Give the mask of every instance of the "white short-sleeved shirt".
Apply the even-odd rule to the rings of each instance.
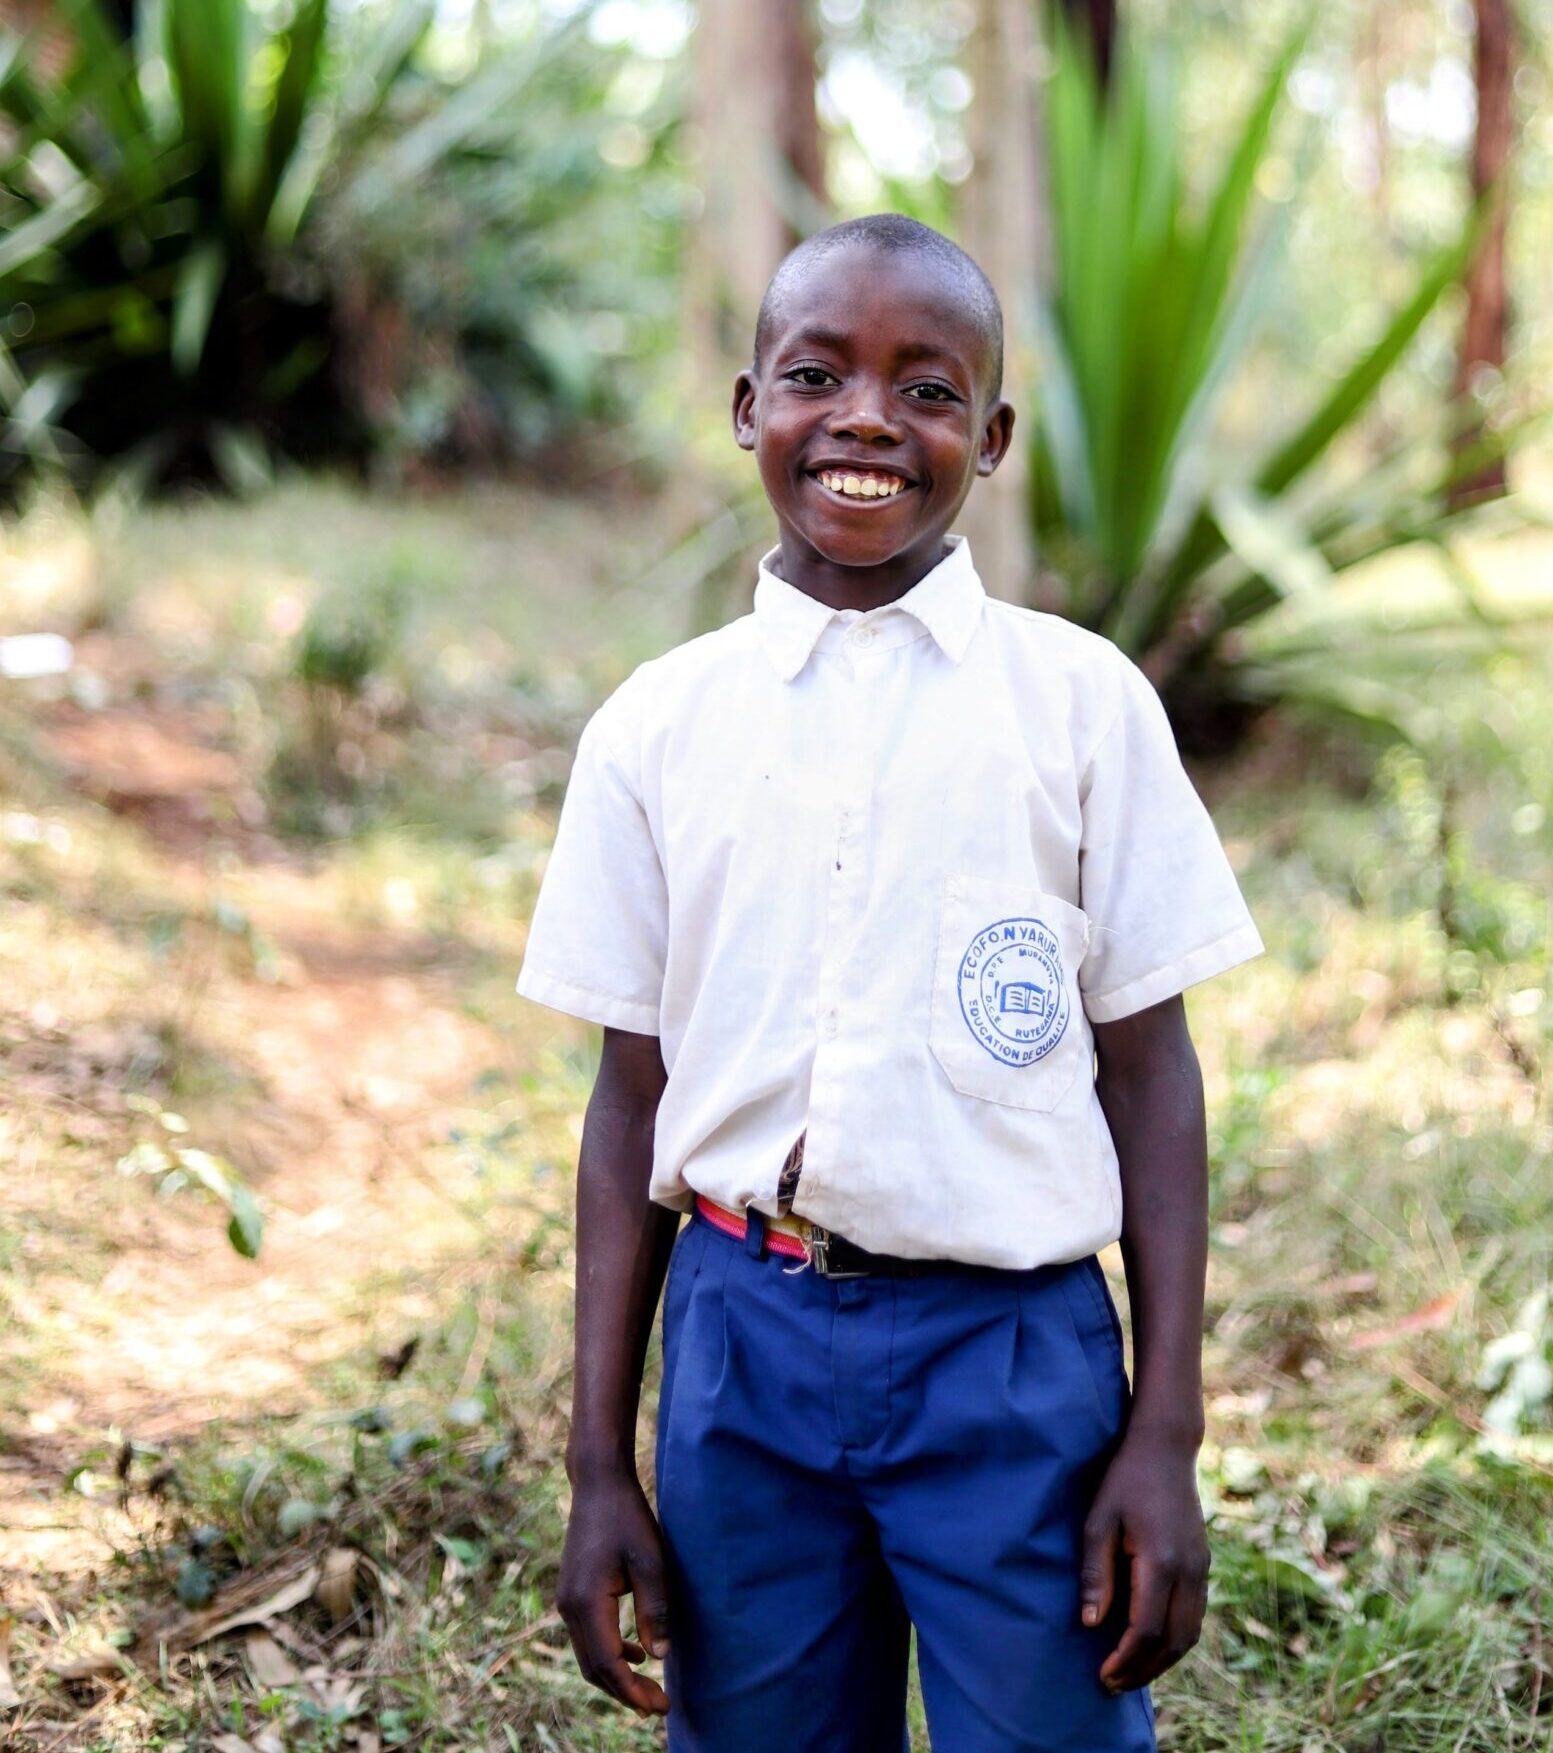
[[[775,1212],[778,1173],[795,1136],[808,1129],[796,1211],[873,1251],[1022,1267],[1082,1257],[1120,1235],[1118,1162],[1095,1090],[1092,1023],[1122,1018],[1260,953],[1262,945],[1206,811],[1185,773],[1153,686],[1110,642],[1061,620],[986,597],[964,537],[950,537],[947,557],[895,603],[867,612],[830,610],[761,566],[751,614],[641,666],[599,709],[584,730],[517,982],[520,993],[585,1020],[659,1037],[668,1077],[657,1118],[651,1197],[683,1209],[699,1191],[727,1206]]]

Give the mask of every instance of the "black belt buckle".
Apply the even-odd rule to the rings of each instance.
[[[834,1236],[829,1230],[804,1220],[802,1238],[810,1249],[809,1260],[817,1274],[828,1279],[849,1279],[872,1275],[872,1267],[863,1263],[868,1257],[865,1252],[842,1238]]]

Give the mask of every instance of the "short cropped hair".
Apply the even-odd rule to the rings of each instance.
[[[803,240],[782,260],[766,288],[757,318],[752,363],[757,375],[784,293],[814,261],[845,247],[864,247],[888,253],[910,251],[925,255],[949,271],[984,337],[992,363],[989,403],[1001,394],[1003,367],[1003,315],[1000,300],[989,279],[972,257],[945,235],[910,217],[895,213],[879,213],[842,222]]]

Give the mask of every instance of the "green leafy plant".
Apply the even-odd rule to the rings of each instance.
[[[424,78],[400,81],[364,150],[353,149],[341,165],[342,191],[322,201],[312,246],[324,261],[348,265],[344,282],[354,331],[353,349],[375,376],[361,400],[384,475],[417,458],[469,464],[575,442],[584,429],[599,447],[611,422],[625,421],[613,440],[639,452],[645,441],[627,418],[654,383],[656,363],[678,340],[677,266],[685,213],[696,197],[675,147],[684,104],[673,65],[598,42],[583,28],[592,9],[584,5],[563,25],[544,25],[492,49],[464,92]],[[441,136],[473,100],[480,107],[455,150],[438,151]],[[504,93],[494,107],[480,94]]]
[[[1452,446],[1449,428],[1392,452],[1355,479],[1319,467],[1356,426],[1446,290],[1458,281],[1480,238],[1481,209],[1423,269],[1412,294],[1373,342],[1289,435],[1247,465],[1204,469],[1199,446],[1254,328],[1260,276],[1274,239],[1251,240],[1256,181],[1305,32],[1297,31],[1274,61],[1201,208],[1188,199],[1174,95],[1164,66],[1129,42],[1102,92],[1089,50],[1057,21],[1045,104],[1057,278],[1042,313],[1043,373],[1034,457],[1032,515],[1045,566],[1064,612],[1138,656],[1177,707],[1194,693],[1257,700],[1297,692],[1381,718],[1396,702],[1380,677],[1358,685],[1364,667],[1335,663],[1331,638],[1308,628],[1279,646],[1251,649],[1242,634],[1291,597],[1321,597],[1342,570],[1406,542],[1435,543],[1466,605],[1445,620],[1485,635],[1491,628],[1446,540],[1453,527],[1476,509],[1452,505],[1451,491],[1509,448],[1516,430],[1506,425]],[[1425,638],[1441,633],[1438,615],[1414,629]]]
[[[0,351],[0,395],[9,414],[8,451],[80,466],[94,453],[130,453],[132,470],[147,476],[186,460],[192,445],[239,480],[264,472],[251,429],[315,382],[327,351],[327,306],[299,291],[284,290],[275,266],[294,242],[326,159],[332,118],[322,107],[329,0],[300,0],[284,28],[265,29],[245,0],[156,0],[142,8],[127,40],[103,0],[63,0],[50,17],[69,42],[63,65],[46,72],[40,34],[0,33],[0,118],[7,124],[0,192],[10,229],[0,252],[0,305],[10,307],[13,345]],[[424,16],[383,65],[364,107],[378,103],[426,24]]]
[[[201,1189],[219,1202],[228,1213],[227,1237],[234,1250],[248,1260],[258,1257],[265,1223],[257,1201],[240,1174],[223,1157],[182,1142],[189,1129],[187,1120],[146,1096],[127,1097],[129,1107],[155,1121],[162,1137],[142,1139],[118,1161],[119,1172],[127,1176],[145,1175],[155,1179],[158,1195],[171,1196],[191,1186]]]
[[[89,478],[105,456],[131,484],[213,471],[238,491],[266,483],[277,451],[305,459],[365,450],[388,424],[432,440],[448,426],[447,408],[429,426],[413,412],[438,375],[413,347],[412,290],[370,242],[396,226],[417,185],[444,182],[452,162],[487,166],[511,144],[489,136],[513,112],[528,113],[562,61],[575,56],[587,10],[563,21],[540,20],[473,70],[446,79],[421,66],[435,0],[375,0],[348,8],[317,0],[261,10],[252,0],[143,0],[127,38],[107,0],[60,0],[47,17],[67,45],[62,64],[39,26],[26,35],[0,25],[0,315],[0,483],[42,463]],[[582,403],[551,365],[567,352],[552,333],[566,301],[550,273],[548,301],[524,296],[543,275],[502,285],[549,347],[509,331],[497,346],[541,361],[523,376],[524,401]],[[456,259],[480,242],[517,235],[530,258],[536,230],[574,213],[579,182],[508,164],[522,185],[565,184],[543,213],[481,214],[467,207]],[[490,311],[464,303],[437,342],[443,378],[465,342],[479,349]],[[407,360],[423,368],[419,385],[401,382]],[[585,136],[564,148],[585,158],[593,143]]]

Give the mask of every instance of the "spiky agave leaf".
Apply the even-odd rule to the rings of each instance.
[[[1144,660],[1164,688],[1194,673],[1211,676],[1212,687],[1256,699],[1285,688],[1378,713],[1386,687],[1365,685],[1351,662],[1332,666],[1318,689],[1319,666],[1306,654],[1264,646],[1253,665],[1241,634],[1293,594],[1319,602],[1337,599],[1345,569],[1410,543],[1442,544],[1476,509],[1453,506],[1451,488],[1507,453],[1521,428],[1502,423],[1465,442],[1446,431],[1395,449],[1354,480],[1320,467],[1336,443],[1357,426],[1446,290],[1457,282],[1480,241],[1489,201],[1479,202],[1454,239],[1425,265],[1408,300],[1298,426],[1234,480],[1197,483],[1188,448],[1193,426],[1206,417],[1254,323],[1254,283],[1246,271],[1253,191],[1289,73],[1306,37],[1304,24],[1288,39],[1249,111],[1201,220],[1188,213],[1182,189],[1176,116],[1163,78],[1124,58],[1103,95],[1085,50],[1058,26],[1046,107],[1057,280],[1040,328],[1043,375],[1032,471],[1032,523],[1049,565],[1064,573],[1068,612]],[[1472,593],[1460,593],[1453,612],[1482,631],[1489,625]]]
[[[1101,90],[1089,51],[1056,21],[1055,66],[1045,94],[1057,278],[1042,320],[1045,365],[1036,480],[1056,490],[1063,518],[1095,556],[1104,585],[1084,607],[1087,618],[1103,626],[1155,543],[1185,435],[1202,410],[1205,388],[1221,380],[1229,347],[1242,344],[1249,325],[1237,320],[1245,291],[1243,248],[1252,192],[1288,72],[1304,38],[1305,26],[1292,36],[1266,77],[1240,131],[1237,145],[1200,215],[1189,211],[1181,168],[1174,88],[1163,65],[1134,50],[1120,55],[1109,90]]]

